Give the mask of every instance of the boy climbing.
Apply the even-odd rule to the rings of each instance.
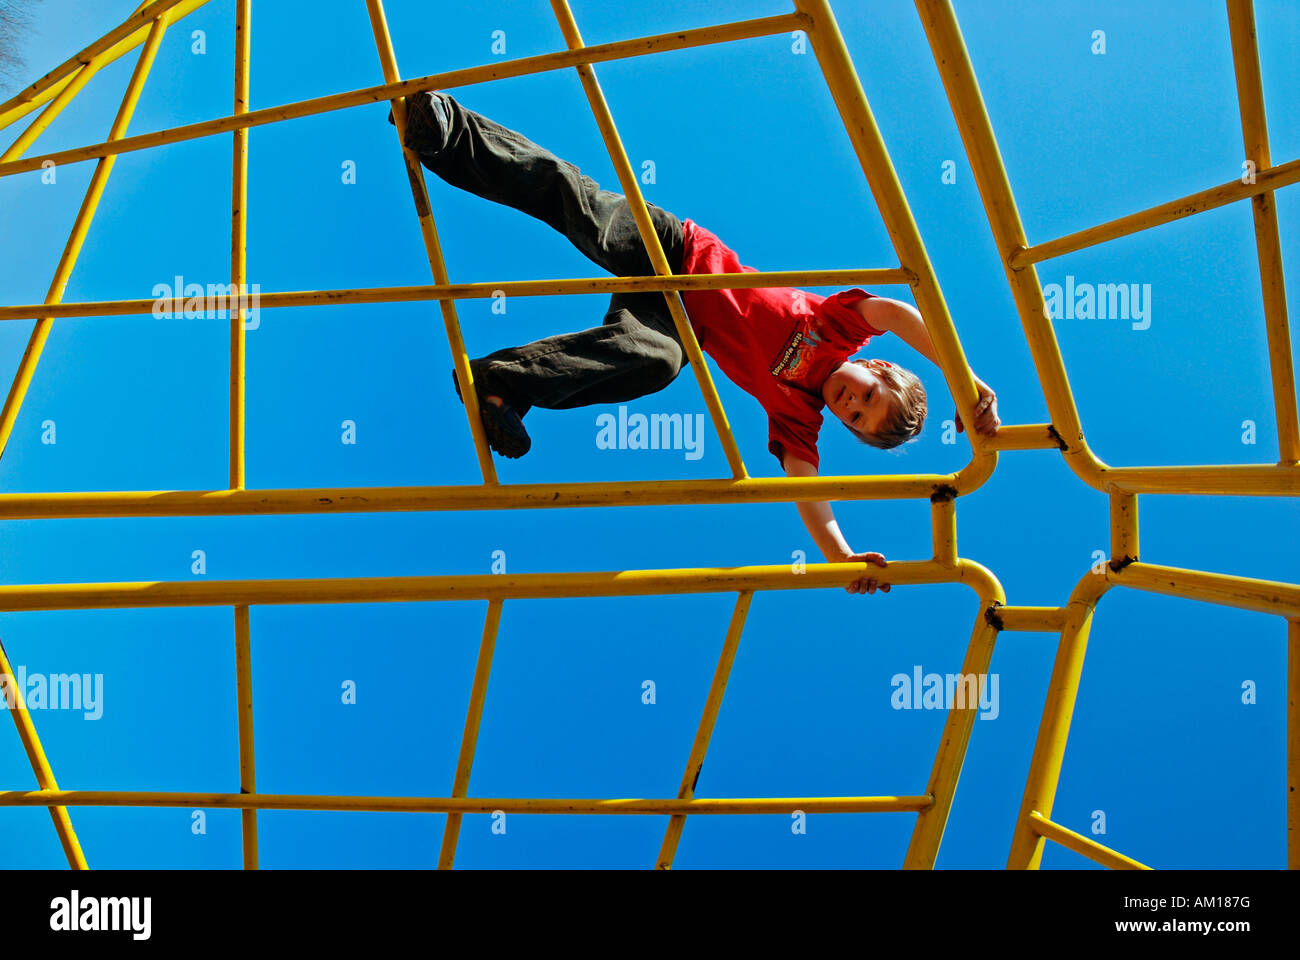
[[[758,400],[769,415],[769,448],[790,477],[816,477],[819,463],[817,441],[825,406],[862,442],[886,450],[919,434],[927,412],[926,392],[916,374],[882,359],[849,359],[874,337],[892,332],[937,366],[939,360],[916,308],[854,288],[827,297],[791,288],[750,289],[681,291],[681,298],[700,345],[731,380]],[[452,96],[430,90],[408,98],[405,143],[428,169],[450,184],[531,215],[562,233],[589,259],[615,276],[647,276],[655,273],[625,197],[603,189],[573,166],[516,132],[462,106]],[[628,401],[662,390],[676,378],[687,359],[662,292],[614,294],[602,325],[498,351],[470,362],[486,435],[493,450],[511,459],[525,455],[532,445],[522,420],[532,407],[559,409]],[[646,204],[672,270],[678,274],[753,272],[709,230]],[[885,567],[885,558],[877,552],[853,553],[827,502],[797,503],[800,517],[828,562],[863,562]],[[994,392],[978,378],[974,430],[992,436],[1000,424]],[[853,593],[889,592],[890,584],[863,575],[846,588]]]

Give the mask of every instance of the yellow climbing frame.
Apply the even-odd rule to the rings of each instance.
[[[157,0],[143,4],[120,26],[0,106],[0,128],[45,107],[0,158],[0,177],[94,159],[99,163],[43,304],[0,306],[0,320],[33,319],[37,322],[0,416],[2,457],[54,319],[151,313],[155,299],[61,303],[116,155],[228,132],[233,136],[230,295],[218,300],[230,317],[229,486],[225,490],[0,493],[0,519],[245,515],[926,498],[931,502],[932,557],[888,565],[892,584],[965,583],[978,598],[962,672],[985,675],[1001,630],[1059,633],[1060,645],[1011,848],[1010,867],[1038,867],[1045,838],[1113,867],[1143,866],[1050,820],[1093,609],[1113,584],[1278,614],[1289,622],[1288,863],[1298,867],[1296,691],[1300,685],[1300,586],[1165,567],[1137,561],[1137,493],[1296,496],[1300,491],[1300,440],[1273,190],[1300,179],[1300,159],[1274,167],[1270,161],[1250,0],[1227,0],[1246,154],[1257,172],[1250,184],[1235,181],[1049,242],[1029,247],[953,9],[946,0],[915,0],[980,190],[1051,415],[1051,423],[1006,425],[992,438],[970,433],[972,460],[954,474],[753,478],[748,475],[678,294],[681,290],[906,283],[912,289],[962,417],[970,423],[977,395],[969,366],[915,222],[827,0],[796,0],[789,14],[586,46],[566,0],[550,0],[566,50],[401,81],[381,1],[366,0],[384,84],[274,107],[249,110],[251,0],[236,0],[234,102],[230,116],[128,137],[127,128],[166,28],[207,0]],[[464,391],[466,414],[483,483],[457,486],[255,490],[245,488],[244,434],[246,221],[249,131],[252,127],[381,101],[391,101],[400,145],[409,94],[574,67],[647,247],[656,276],[451,284],[418,159],[402,150],[433,281],[432,285],[260,293],[259,308],[437,300],[457,371],[464,384],[472,381],[455,305],[461,299],[647,291],[664,292],[732,474],[705,480],[502,485],[497,479],[471,389]],[[949,710],[925,792],[912,795],[848,797],[698,798],[694,793],[754,591],[839,588],[862,572],[863,564],[811,564],[798,576],[785,566],[481,576],[0,586],[0,611],[228,605],[234,614],[240,789],[236,794],[60,790],[21,697],[11,712],[40,789],[0,793],[0,806],[47,806],[71,867],[87,867],[67,810],[73,806],[219,807],[242,810],[244,867],[256,869],[258,809],[416,811],[448,814],[438,866],[452,867],[461,818],[466,813],[652,814],[670,818],[655,866],[670,868],[687,815],[905,811],[918,814],[904,867],[934,867],[978,706]],[[592,64],[798,31],[809,38],[898,258],[898,267],[679,276],[671,272]],[[1254,212],[1280,447],[1277,465],[1109,466],[1087,446],[1033,264],[1210,208],[1247,198]],[[469,782],[502,608],[507,599],[707,593],[736,593],[736,603],[676,798],[651,799],[470,798]],[[452,600],[487,600],[487,611],[458,761],[448,797],[377,797],[262,794],[256,791],[248,609],[256,605]],[[1062,607],[1012,606],[990,570],[957,554],[955,502],[991,477],[1000,450],[1057,449],[1082,480],[1110,497],[1112,557],[1104,574],[1086,573]],[[106,141],[24,159],[27,149],[99,69],[138,46],[143,49]],[[13,673],[0,644],[0,676]]]

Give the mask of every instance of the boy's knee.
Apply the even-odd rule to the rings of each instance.
[[[685,364],[685,352],[677,340],[664,336],[657,344],[652,363],[655,379],[662,381],[665,385],[675,379]]]

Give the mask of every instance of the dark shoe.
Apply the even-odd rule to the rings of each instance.
[[[513,459],[523,457],[531,448],[531,440],[520,418],[514,409],[504,403],[500,406],[488,401],[481,390],[476,387],[481,419],[490,448],[505,457]],[[452,369],[453,384],[459,399],[463,400],[456,371]]]
[[[443,95],[434,91],[423,91],[406,98],[406,131],[404,141],[406,146],[422,158],[434,158],[445,149],[450,118],[450,110],[442,100]],[[394,123],[393,115],[390,109],[389,122]]]

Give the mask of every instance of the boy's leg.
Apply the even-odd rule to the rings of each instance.
[[[662,390],[675,379],[687,361],[661,292],[613,296],[603,326],[547,338],[527,345],[499,351],[470,363],[481,395],[498,395],[522,417],[533,406],[551,409],[566,409],[600,403],[623,402]]]
[[[604,190],[578,168],[518,133],[462,106],[447,93],[425,92],[407,98],[406,144],[420,159],[422,164],[448,183],[533,216],[565,235],[581,253],[609,272],[619,276],[647,276],[655,274],[627,200],[621,194]],[[651,203],[647,206],[672,270],[679,273],[684,253],[684,232],[681,220]]]

